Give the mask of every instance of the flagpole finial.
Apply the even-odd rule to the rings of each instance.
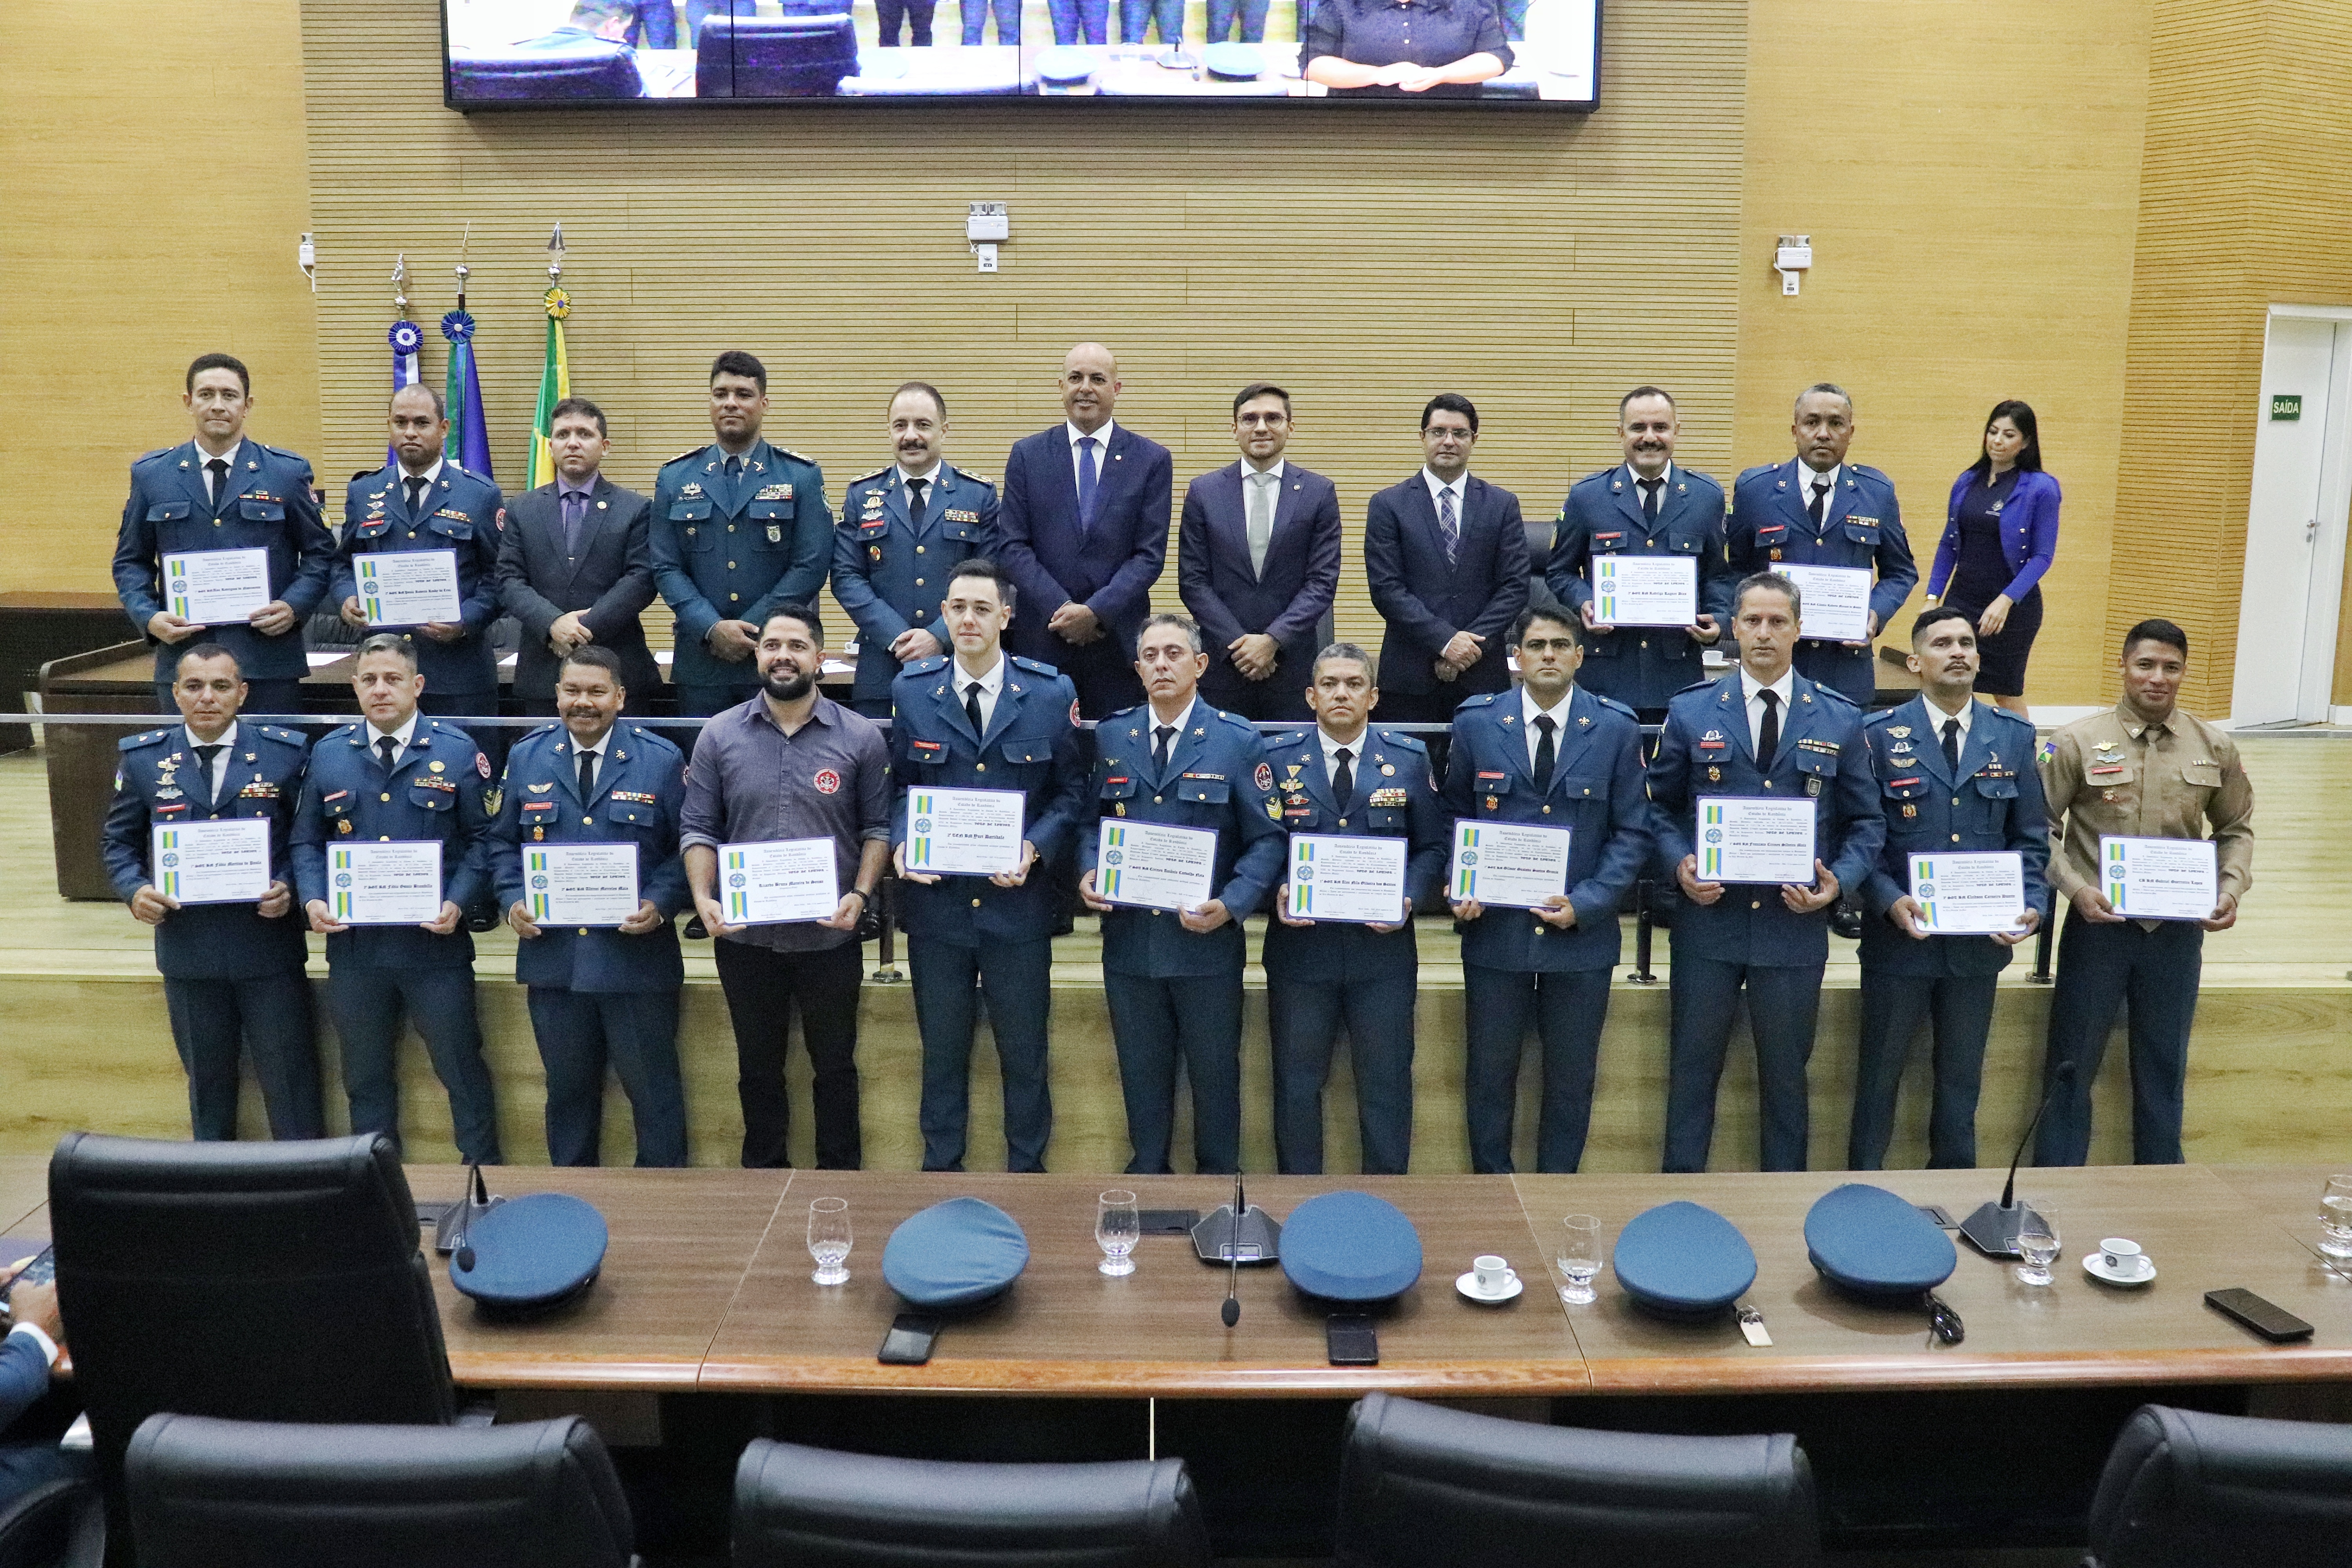
[[[559,281],[561,278],[566,247],[560,221],[554,226],[547,248],[550,253],[548,272],[551,281]]]
[[[407,310],[409,302],[405,294],[405,289],[408,275],[404,251],[397,255],[391,277],[391,281],[394,290],[394,300],[396,310],[404,317]]]

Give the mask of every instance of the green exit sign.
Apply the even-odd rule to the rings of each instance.
[[[2303,405],[2303,397],[2299,395],[2273,395],[2270,402],[2270,418],[2274,421],[2295,421],[2300,419]]]

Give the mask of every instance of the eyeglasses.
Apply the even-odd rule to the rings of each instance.
[[[1961,1343],[1965,1338],[1965,1327],[1958,1314],[1931,1290],[1924,1293],[1923,1302],[1929,1313],[1932,1341],[1949,1345]]]

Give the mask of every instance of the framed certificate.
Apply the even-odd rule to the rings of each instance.
[[[1116,904],[1174,910],[1194,910],[1212,900],[1218,834],[1214,831],[1106,817],[1099,822],[1096,884],[1097,897]]]
[[[2014,852],[1944,853],[1908,856],[1909,892],[1921,910],[1921,927],[1937,934],[1978,934],[2017,931],[2026,909],[2021,858]]]
[[[442,843],[438,840],[338,843],[328,847],[329,910],[335,922],[352,925],[408,925],[431,923],[442,915]]]
[[[1816,880],[1814,836],[1817,803],[1811,798],[1783,800],[1757,797],[1702,796],[1696,800],[1696,853],[1698,879],[1705,882],[1811,886]]]
[[[521,848],[526,909],[533,922],[589,926],[616,926],[636,914],[640,901],[637,886],[637,847],[632,843],[541,843],[525,844]]]
[[[1286,911],[1293,919],[1387,924],[1401,923],[1406,917],[1405,886],[1406,844],[1402,837],[1297,834],[1290,837]]]
[[[909,788],[907,796],[907,826],[903,859],[907,870],[938,874],[990,876],[1019,869],[1023,856],[1025,797],[1021,791],[953,788]]]
[[[449,549],[358,554],[352,558],[357,594],[370,626],[400,626],[457,622],[462,618],[455,552]]]
[[[1800,635],[1805,638],[1846,642],[1862,642],[1869,639],[1870,596],[1874,581],[1874,573],[1867,569],[1779,563],[1771,568],[1798,586],[1801,597]]]
[[[1622,626],[1690,626],[1697,618],[1696,557],[1680,554],[1660,556],[1604,554],[1592,557],[1592,615],[1597,623]]]
[[[837,850],[830,837],[726,844],[719,851],[718,896],[730,925],[751,925],[809,922],[833,918],[840,904]]]
[[[151,837],[151,876],[158,892],[180,904],[258,902],[267,895],[270,879],[270,821],[265,817],[195,821],[153,826]]]
[[[1448,897],[1452,903],[1475,902],[1500,907],[1535,908],[1546,905],[1550,898],[1566,893],[1572,829],[1461,819],[1455,824]]]
[[[2218,901],[2218,866],[2215,844],[2208,839],[2102,836],[2100,842],[2100,889],[2117,913],[2135,919],[2201,921],[2210,916]]]

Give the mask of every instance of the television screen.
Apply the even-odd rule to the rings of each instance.
[[[770,102],[988,96],[1429,101],[1460,100],[1590,110],[1598,100],[1599,0],[444,0],[446,101],[456,110],[720,99]]]

